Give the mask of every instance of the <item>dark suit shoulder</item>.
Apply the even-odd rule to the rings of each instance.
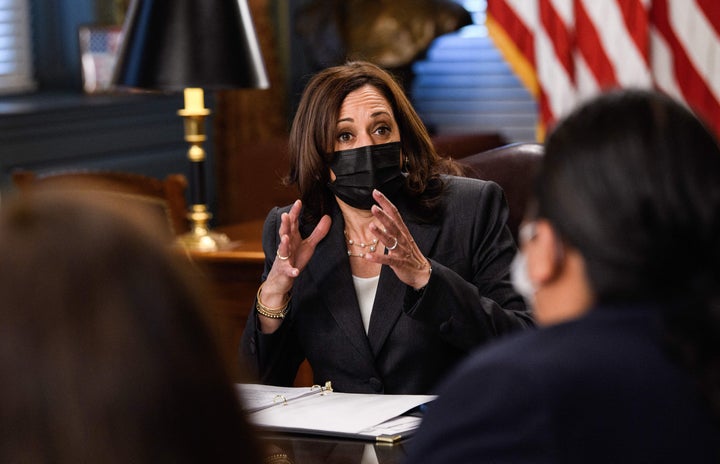
[[[577,373],[584,370],[593,371],[602,366],[612,370],[620,362],[631,364],[641,364],[653,357],[655,362],[662,362],[662,351],[660,346],[657,315],[649,308],[606,308],[591,310],[589,314],[579,319],[532,331],[518,333],[492,343],[484,349],[476,351],[466,362],[463,369],[471,371],[488,366],[510,365],[529,372],[537,379],[554,377],[558,372],[562,373],[570,367]],[[634,356],[624,356],[630,349]],[[616,358],[623,358],[619,362]]]
[[[268,213],[266,217],[266,222],[270,220],[276,220],[282,213],[289,212],[292,206],[292,204],[288,205],[282,206],[274,206]]]
[[[508,336],[476,352],[456,370],[440,389],[438,403],[432,406],[415,439],[419,445],[411,451],[412,462],[467,462],[470,456],[478,462],[492,456],[496,462],[717,462],[720,434],[708,409],[703,403],[690,375],[666,358],[661,342],[657,310],[630,307],[594,309],[583,318],[532,332],[524,332]],[[454,436],[450,445],[441,444]]]
[[[269,233],[275,233],[279,227],[280,223],[280,218],[282,214],[290,211],[292,205],[286,205],[284,206],[276,206],[271,209],[268,213],[265,219],[264,223],[263,234]]]
[[[443,179],[445,184],[444,197],[444,203],[449,210],[460,209],[473,209],[482,206],[486,208],[490,205],[506,205],[503,189],[496,182],[478,179],[453,176],[445,176]]]
[[[502,190],[498,184],[492,181],[479,179],[475,178],[447,175],[442,177],[446,187],[446,191],[448,195],[459,195],[463,196],[468,195],[492,194]]]
[[[443,201],[444,220],[447,226],[451,224],[458,228],[462,224],[475,223],[480,220],[486,228],[492,229],[505,224],[509,213],[504,194],[500,186],[494,182],[477,179],[452,176],[444,176],[445,187]]]

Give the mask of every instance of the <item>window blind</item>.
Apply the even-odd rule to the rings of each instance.
[[[411,93],[414,106],[427,126],[438,133],[500,132],[510,142],[530,142],[536,140],[537,106],[533,98],[513,72],[488,36],[485,24],[486,0],[455,0],[472,14],[474,23],[456,32],[440,36],[433,42],[424,59],[416,62],[413,67],[415,74]]]
[[[0,0],[0,93],[5,95],[24,92],[34,89],[35,83],[33,78],[29,0]]]

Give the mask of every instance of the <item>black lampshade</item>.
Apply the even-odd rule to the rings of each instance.
[[[246,0],[132,0],[123,29],[124,36],[112,82],[119,87],[166,90],[181,90],[188,87],[199,87],[207,89],[242,88],[267,88],[269,85],[249,10]]]

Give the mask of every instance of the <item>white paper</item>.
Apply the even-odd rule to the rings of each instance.
[[[419,426],[421,418],[402,415],[418,406],[433,401],[437,397],[433,395],[399,395],[361,394],[315,391],[309,395],[310,388],[287,388],[242,384],[238,388],[247,411],[253,411],[248,416],[249,420],[258,426],[270,429],[300,432],[336,434],[363,437],[375,437],[379,435],[405,434]],[[287,401],[281,403],[272,399],[281,394]],[[272,407],[258,409],[269,403]]]

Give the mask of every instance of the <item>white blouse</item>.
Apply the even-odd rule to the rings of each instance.
[[[353,275],[353,281],[360,309],[362,320],[366,334],[368,332],[372,309],[379,281],[379,275],[374,277],[365,278],[359,277]]]

